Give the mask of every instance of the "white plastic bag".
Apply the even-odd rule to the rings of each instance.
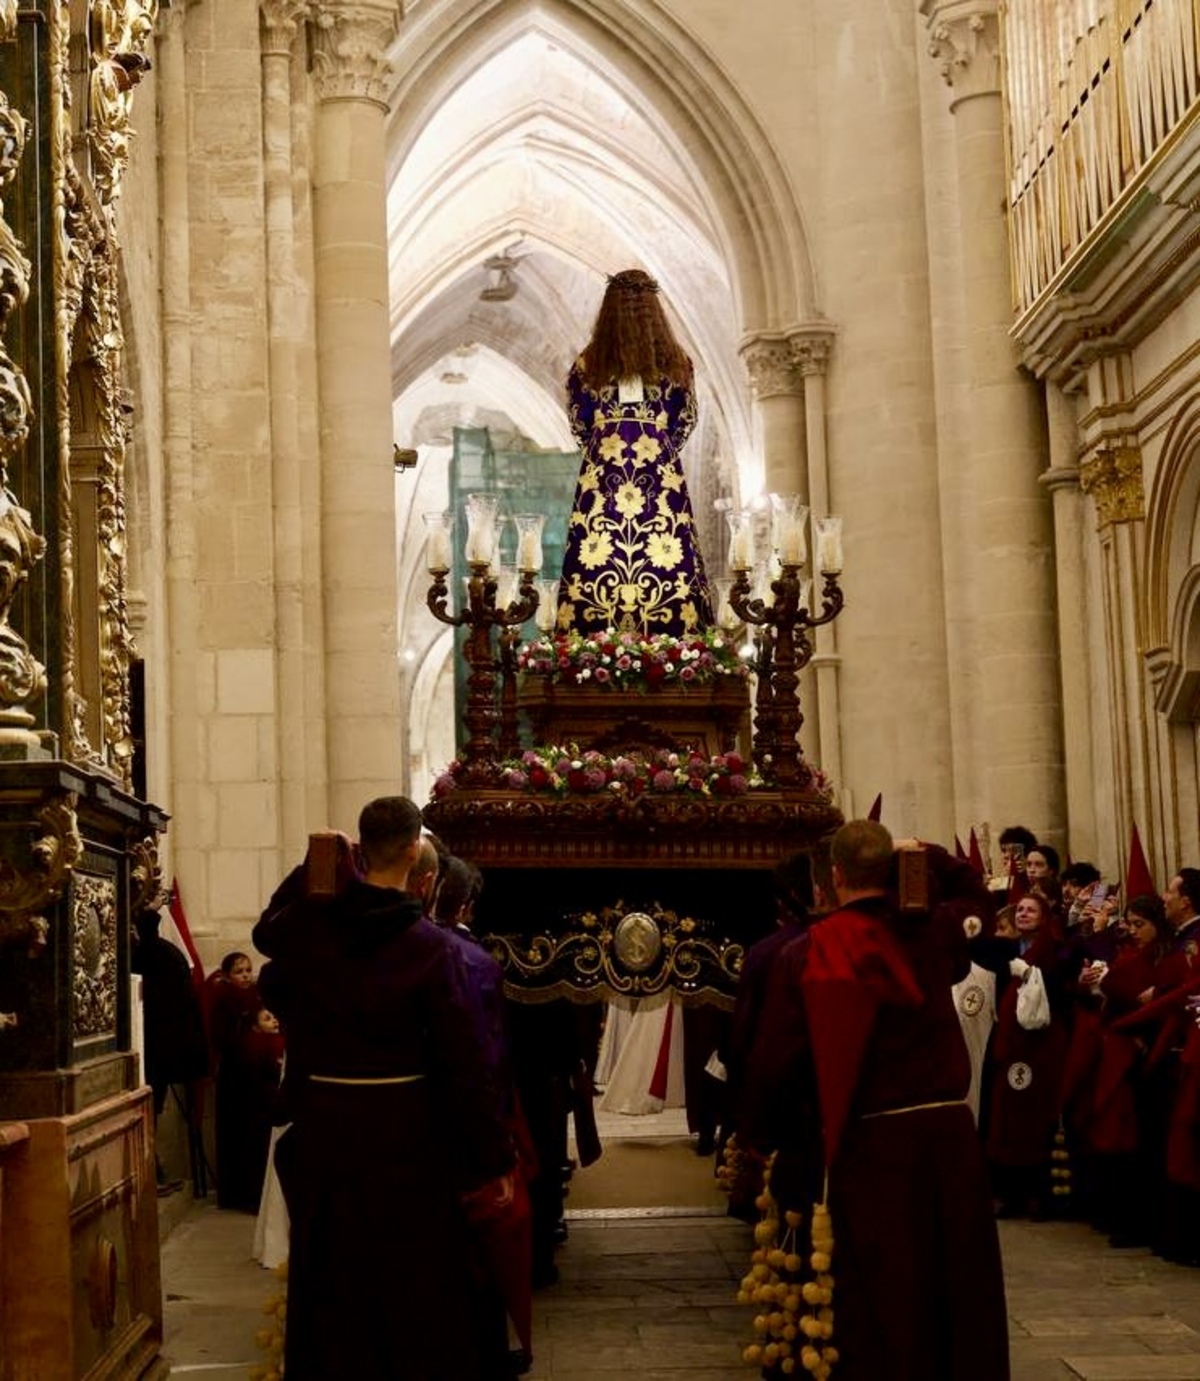
[[[1045,1028],[1050,1024],[1051,1016],[1050,1006],[1040,968],[1030,965],[1022,981],[1017,997],[1016,1014],[1019,1025],[1026,1030],[1036,1030]]]

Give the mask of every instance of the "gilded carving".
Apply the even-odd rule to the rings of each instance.
[[[68,794],[49,801],[37,815],[41,831],[30,844],[27,858],[19,868],[8,855],[0,856],[0,952],[20,946],[31,959],[38,956],[46,949],[49,923],[39,912],[61,894],[64,884],[82,853],[83,845],[77,829],[74,794]],[[20,1025],[18,1013],[0,1013],[0,1031]]]
[[[597,1000],[619,996],[635,998],[652,996],[669,990],[683,999],[704,1000],[717,1006],[730,1007],[744,955],[743,946],[718,934],[713,924],[705,919],[681,915],[656,903],[638,911],[619,901],[612,907],[564,916],[562,933],[529,936],[489,935],[484,940],[508,978],[506,993],[520,1002],[538,1002],[573,994]]]
[[[128,851],[131,863],[131,914],[136,917],[142,910],[156,910],[165,905],[168,899],[168,892],[163,883],[157,835],[150,835],[141,841],[130,846]]]
[[[1145,503],[1141,452],[1137,447],[1116,447],[1102,449],[1080,467],[1080,484],[1084,492],[1092,496],[1096,506],[1098,526],[1102,528],[1111,524],[1137,520],[1145,517]]]
[[[118,915],[116,879],[77,873],[71,897],[70,926],[72,950],[73,1012],[73,1037],[77,1042],[114,1035],[117,1027]]]
[[[790,341],[782,336],[760,335],[743,343],[740,352],[746,366],[752,390],[756,398],[761,399],[782,395],[798,395],[803,391],[802,372]]]
[[[70,115],[69,10],[60,7],[54,27],[54,143],[53,194],[58,232],[54,265],[58,366],[56,381],[57,420],[63,456],[58,493],[64,755],[72,762],[108,771],[128,786],[131,775],[132,742],[129,718],[128,664],[134,652],[126,602],[124,470],[129,433],[128,408],[122,383],[124,342],[119,309],[118,253],[112,209],[128,149],[130,91],[150,65],[145,53],[157,11],[156,0],[94,0],[89,11],[91,73],[87,131],[94,195],[86,189],[74,158]],[[76,558],[70,456],[72,421],[70,394],[72,376],[88,395],[97,431],[95,556],[99,581],[97,606],[101,743],[89,738],[87,704],[81,692],[74,596]]]
[[[128,158],[131,137],[132,91],[152,65],[146,51],[157,15],[157,0],[90,0],[88,26],[91,60],[89,84],[88,141],[92,156],[91,177],[102,202],[109,204],[116,200]]]
[[[78,829],[75,808],[77,799],[72,792],[52,799],[39,811],[37,818],[42,830],[30,846],[28,864],[19,868],[10,857],[0,855],[0,913],[7,915],[32,913],[41,909],[60,895],[67,879],[82,855],[83,845]]]
[[[28,380],[0,344],[0,742],[38,743],[31,731],[35,721],[25,704],[46,688],[45,672],[23,638],[9,623],[13,602],[34,565],[43,558],[46,542],[33,528],[31,517],[9,488],[9,464],[28,439],[33,406]],[[0,332],[11,312],[28,299],[31,265],[6,221],[0,204]],[[28,134],[27,122],[0,91],[0,193],[6,193],[17,172]]]
[[[386,107],[392,70],[388,57],[388,50],[397,33],[401,7],[397,0],[376,4],[348,2],[341,0],[316,0],[313,9],[314,40],[313,61],[317,92],[320,99],[360,99],[374,102]]]

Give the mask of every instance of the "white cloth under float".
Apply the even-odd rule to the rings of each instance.
[[[609,1005],[597,1064],[596,1083],[605,1089],[598,1106],[603,1112],[630,1115],[646,1115],[684,1106],[684,1040],[682,1006],[670,993],[637,999],[616,998]],[[665,1070],[660,1066],[666,1044]]]

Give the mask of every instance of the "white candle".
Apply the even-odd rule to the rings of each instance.
[[[445,526],[431,528],[428,535],[427,556],[427,567],[430,572],[447,572],[452,564],[450,533]]]
[[[744,523],[732,530],[729,561],[730,568],[736,571],[750,570],[753,564],[753,542],[752,531],[749,524]]]
[[[803,519],[790,515],[784,515],[779,518],[777,526],[778,534],[778,554],[781,562],[786,566],[797,566],[804,563],[807,553]]]
[[[540,571],[543,561],[542,545],[537,533],[531,530],[521,531],[518,547],[517,562],[518,568],[523,571]]]
[[[476,494],[468,495],[465,506],[468,529],[465,552],[468,563],[488,565],[492,562],[496,546],[498,517],[497,513],[498,499],[496,495]]]
[[[818,569],[824,574],[837,574],[843,570],[842,521],[840,516],[830,516],[816,520],[816,541]]]
[[[497,580],[496,607],[501,610],[506,610],[515,600],[518,590],[518,578],[516,568],[504,565],[500,567]]]

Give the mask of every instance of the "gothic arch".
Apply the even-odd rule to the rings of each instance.
[[[1200,717],[1200,397],[1189,400],[1169,427],[1148,502],[1146,591],[1148,643],[1154,663],[1158,708],[1174,721]]]
[[[450,0],[402,28],[398,42],[389,146],[394,171],[428,119],[461,82],[524,31],[537,27],[598,62],[631,102],[645,108],[687,154],[712,209],[715,229],[730,268],[737,310],[744,333],[786,329],[818,315],[814,277],[800,212],[785,173],[755,115],[709,54],[653,0]]]

